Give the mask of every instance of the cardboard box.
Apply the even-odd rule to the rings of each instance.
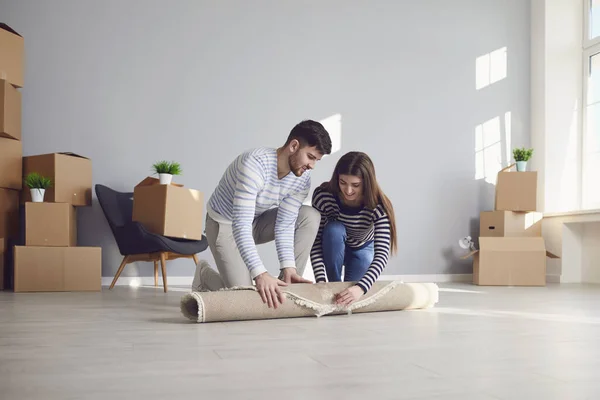
[[[15,190],[5,189],[0,189],[0,237],[5,238],[17,238],[19,235],[19,192]]]
[[[514,164],[498,172],[497,180],[495,202],[495,210],[528,212],[537,210],[537,171],[518,172],[509,170],[516,164]]]
[[[67,203],[37,203],[27,202],[25,206],[25,222],[26,246],[73,247],[77,245],[77,235],[76,212],[74,206]]]
[[[5,138],[0,138],[0,188],[6,188],[10,189],[21,190],[23,185],[22,180],[23,176],[22,171],[22,157],[23,153],[22,148],[22,142],[17,140]]]
[[[47,202],[68,203],[74,206],[91,206],[92,202],[92,169],[91,162],[88,158],[72,153],[51,153],[41,155],[29,156],[23,158],[23,177],[32,172],[36,172],[44,176],[49,177],[52,181],[52,187],[46,190],[44,200]],[[31,202],[31,197],[29,190],[25,190],[22,197],[24,202]]]
[[[543,214],[536,212],[491,211],[480,212],[480,236],[485,237],[542,237],[542,224]]]
[[[73,291],[101,291],[101,247],[42,247],[14,246],[14,292]]]
[[[0,290],[4,290],[5,288],[5,278],[6,256],[7,244],[6,239],[2,238],[0,238]]]
[[[546,257],[559,258],[553,254],[546,251],[544,239],[540,237],[521,237],[517,238],[479,237],[480,249],[472,252],[461,258],[473,257],[473,284],[487,286],[546,286]]]
[[[133,220],[142,223],[150,232],[169,237],[196,240],[202,239],[204,210],[203,209],[203,195],[199,191],[185,188],[180,185],[160,185],[158,179],[148,177],[137,185],[134,189]]]
[[[8,81],[0,79],[0,137],[10,138],[17,140],[21,140],[21,108],[22,102],[21,93],[12,86]]]
[[[6,79],[13,85],[17,87],[23,87],[24,83],[24,39],[15,31],[7,25],[3,23],[0,23],[0,79]]]

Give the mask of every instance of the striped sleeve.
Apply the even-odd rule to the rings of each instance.
[[[380,205],[374,211],[375,215],[374,226],[374,258],[366,273],[357,284],[362,289],[364,293],[367,293],[368,291],[381,274],[386,266],[389,258],[391,241],[390,221],[388,216]]]
[[[238,179],[235,189],[233,199],[233,210],[232,229],[235,242],[244,262],[249,270],[252,278],[253,278],[267,271],[260,258],[253,237],[252,230],[252,226],[255,214],[257,193],[263,188],[265,181],[265,175],[264,170],[260,163],[251,155],[247,155],[238,160]]]
[[[322,248],[322,233],[327,220],[327,218],[324,206],[324,200],[321,188],[316,188],[313,194],[312,205],[316,210],[320,212],[321,216],[320,224],[316,238],[310,253],[311,261],[316,282],[326,282],[326,273]]]
[[[299,211],[308,194],[310,188],[311,182],[310,178],[298,183],[298,188],[291,194],[283,198],[279,206],[274,231],[275,243],[281,269],[289,267],[295,267],[294,242],[295,226],[298,216]]]

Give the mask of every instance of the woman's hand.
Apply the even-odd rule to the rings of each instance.
[[[347,306],[353,303],[362,297],[364,293],[362,289],[359,286],[355,285],[351,287],[336,295],[335,303],[339,305],[345,305]]]

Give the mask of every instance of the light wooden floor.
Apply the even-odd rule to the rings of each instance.
[[[0,293],[0,399],[167,399],[287,399],[429,399],[450,400],[523,399],[600,399],[600,286],[555,285],[544,288],[484,288],[468,285],[441,285],[443,289],[438,307],[430,310],[316,318],[207,324],[193,324],[184,319],[179,310],[180,290],[164,294],[161,288],[117,288],[94,294],[24,294]]]

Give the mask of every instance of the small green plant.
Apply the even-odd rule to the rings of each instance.
[[[515,161],[519,162],[520,161],[527,161],[531,158],[533,153],[533,149],[527,149],[523,148],[517,148],[513,149],[513,156],[515,160]]]
[[[176,162],[160,161],[153,165],[153,169],[156,173],[161,174],[182,175],[182,170],[180,164]]]
[[[25,183],[29,188],[34,189],[49,189],[52,185],[51,179],[43,176],[36,172],[32,172],[27,175],[25,179]]]

